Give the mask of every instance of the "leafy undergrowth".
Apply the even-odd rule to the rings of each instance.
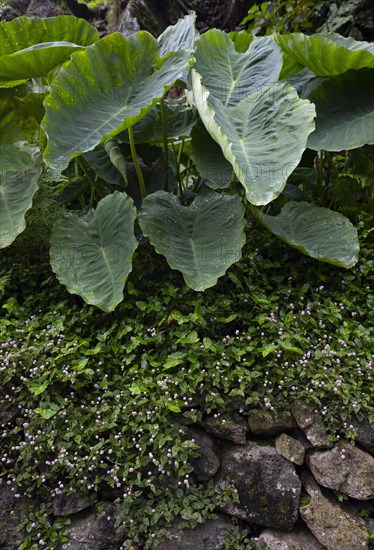
[[[189,440],[180,416],[199,420],[207,411],[222,416],[237,402],[241,402],[243,415],[249,408],[287,410],[292,400],[308,401],[323,414],[332,437],[355,436],[349,426],[349,414],[374,418],[372,359],[373,296],[372,289],[373,247],[368,233],[360,227],[362,250],[359,265],[348,271],[315,262],[286,247],[269,234],[255,229],[249,231],[243,260],[230,269],[215,288],[198,294],[184,285],[178,272],[171,272],[147,244],[136,258],[123,303],[111,314],[104,313],[67,294],[40,258],[33,262],[32,246],[28,254],[15,243],[0,260],[0,289],[2,316],[0,323],[0,378],[1,398],[19,408],[17,420],[2,431],[1,472],[5,482],[17,483],[19,495],[36,493],[48,503],[51,496],[69,488],[92,495],[109,485],[123,503],[125,527],[129,534],[129,548],[147,548],[174,517],[180,517],[190,526],[202,521],[231,495],[230,487],[222,487],[220,494],[212,484],[199,485],[194,481],[190,459],[196,452],[194,443]],[[61,518],[56,530],[47,505],[37,519],[32,513],[25,524],[29,532],[25,548],[39,548],[41,540],[49,549],[63,535]],[[246,534],[235,527],[238,539]]]

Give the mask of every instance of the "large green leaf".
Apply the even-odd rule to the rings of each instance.
[[[39,168],[34,162],[32,158],[25,152],[21,151],[11,144],[9,144],[2,149],[2,153],[6,152],[8,163],[3,163],[5,159],[1,158],[0,171],[0,248],[8,247],[26,227],[25,219],[25,215],[32,205],[32,199],[38,187],[37,183],[40,173]],[[14,159],[11,158],[14,153]]]
[[[374,144],[374,69],[362,69],[357,71],[349,71],[344,74],[324,80],[307,98],[315,104],[317,114],[315,131],[308,137],[308,147],[317,150],[339,151],[345,149],[351,149],[359,147],[365,144]]]
[[[290,85],[283,83],[263,87],[260,92],[246,97],[234,107],[227,108],[218,100],[211,97],[209,91],[201,84],[201,77],[196,71],[192,70],[193,99],[206,128],[215,141],[220,145],[225,157],[231,164],[239,180],[245,188],[248,201],[256,205],[267,204],[281,193],[288,177],[299,162],[306,145],[307,137],[314,128],[315,110],[313,104],[298,97],[297,93]]]
[[[201,36],[197,43],[195,55],[196,59],[195,69],[202,77],[202,83],[209,91],[211,96],[218,99],[227,107],[236,105],[245,97],[259,90],[263,85],[277,82],[282,65],[282,57],[280,49],[271,37],[264,37],[253,40],[247,50],[243,53],[236,51],[234,43],[228,35],[222,31],[213,28]]]
[[[188,137],[198,117],[196,110],[187,103],[185,97],[178,99],[165,99],[164,104],[167,136],[169,141],[173,141],[178,140],[183,137]],[[144,143],[163,144],[163,132],[161,108],[160,104],[158,104],[138,122],[133,127],[133,132],[135,143]],[[128,133],[125,132],[119,137],[129,143]]]
[[[95,42],[99,39],[98,31],[84,20],[71,16],[61,16],[45,19],[20,17],[11,21],[0,24],[0,86],[13,86],[31,78],[47,75],[52,69],[68,60],[73,52]]]
[[[321,261],[350,269],[358,260],[359,246],[357,231],[348,219],[339,213],[312,204],[308,202],[288,202],[282,209],[279,215],[275,217],[261,213],[258,209],[253,209],[256,216],[267,228],[284,241],[305,254]]]
[[[174,25],[170,26],[157,38],[160,46],[160,56],[164,56],[171,52],[183,50],[190,51],[194,51],[194,43],[199,34],[195,28],[196,15],[194,12],[190,12],[189,14],[182,18]]]
[[[163,191],[159,191],[147,197],[144,201],[139,216],[140,225],[144,234],[149,237],[157,252],[165,256],[171,268],[176,269],[182,272],[186,284],[195,290],[200,291],[213,286],[232,264],[240,259],[242,247],[245,241],[244,228],[245,224],[244,213],[244,208],[238,195],[227,195],[210,193],[206,195],[198,195],[190,206],[183,206],[174,195]]]
[[[80,295],[87,303],[97,306],[105,311],[111,311],[122,301],[124,284],[132,268],[132,257],[138,243],[134,236],[134,221],[137,214],[130,196],[117,191],[102,199],[95,210],[90,210],[83,218],[72,212],[68,213],[57,223],[52,232],[51,241],[50,259],[52,268],[60,282],[66,286],[69,292]]]
[[[19,141],[32,141],[35,137],[38,131],[39,126],[34,117],[30,115],[30,111],[26,99],[20,99],[13,97],[0,97],[0,156],[4,162],[4,154],[1,150],[3,145],[6,144],[15,143]]]
[[[232,180],[233,169],[230,163],[226,160],[218,143],[214,141],[200,121],[193,129],[191,136],[191,140],[192,158],[199,173],[203,178],[204,183],[212,189],[229,188]]]
[[[96,175],[113,185],[125,187],[125,181],[123,176],[112,162],[104,144],[100,144],[94,149],[84,154],[84,158],[92,169],[95,171]]]
[[[287,35],[276,35],[275,39],[282,49],[285,55],[285,60],[281,75],[284,78],[300,70],[305,67],[309,68],[316,76],[332,76],[344,73],[350,69],[374,68],[374,52],[372,47],[367,43],[357,42],[352,39],[343,39],[334,33],[329,33],[325,35],[320,35],[308,36],[301,33],[295,33]]]
[[[66,167],[71,157],[90,150],[98,144],[128,128],[143,117],[157,102],[179,77],[190,62],[191,53],[183,51],[173,53],[162,59],[158,57],[158,42],[149,33],[142,31],[127,38],[118,33],[108,35],[86,50],[73,54],[71,60],[64,65],[52,84],[51,93],[45,101],[46,114],[42,125],[48,137],[48,146],[45,154],[47,162],[59,168]]]

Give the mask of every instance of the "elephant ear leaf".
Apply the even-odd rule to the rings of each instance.
[[[200,120],[194,127],[191,133],[191,148],[192,152],[191,156],[200,174],[203,178],[204,184],[213,189],[229,188],[232,180],[233,169],[231,165],[225,158],[219,145],[214,141],[205,128]]]
[[[123,287],[132,268],[132,257],[138,243],[134,235],[134,223],[136,215],[136,211],[132,200],[127,194],[116,191],[102,199],[95,210],[90,210],[85,216],[81,217],[72,212],[66,214],[54,227],[51,238],[50,260],[52,268],[60,282],[65,285],[70,293],[81,295],[86,303],[94,305],[107,312],[111,311],[123,300]]]
[[[20,17],[8,22],[0,23],[0,87],[11,87],[33,78],[47,75],[51,70],[68,60],[71,54],[76,51],[96,42],[99,38],[98,31],[84,20],[71,16],[60,16],[47,19]]]
[[[12,145],[2,148],[2,153],[8,151],[9,166],[1,163],[0,168],[0,248],[8,247],[26,227],[25,215],[32,205],[32,199],[38,188],[37,184],[40,173],[39,167],[34,162],[29,154],[18,149]]]
[[[357,71],[352,70],[337,76],[324,79],[318,87],[312,91],[307,98],[315,104],[317,114],[315,131],[308,137],[308,147],[315,150],[337,151],[356,148],[368,144],[374,144],[374,69],[362,69]]]
[[[233,195],[209,193],[205,195],[198,195],[190,206],[183,206],[174,194],[159,191],[148,196],[144,201],[139,214],[139,220],[142,231],[148,237],[158,253],[164,255],[170,267],[181,271],[187,285],[197,291],[202,291],[216,284],[218,278],[225,274],[226,270],[241,258],[241,250],[245,242],[244,228],[245,224],[244,214],[245,209],[238,195]]]
[[[279,195],[285,186],[287,179],[299,162],[306,145],[307,137],[314,128],[315,107],[309,101],[300,99],[295,91],[289,84],[281,83],[262,87],[260,91],[247,96],[233,107],[226,107],[203,86],[201,76],[193,68],[191,74],[193,94],[193,99],[205,126],[212,137],[220,146],[225,157],[231,164],[239,180],[245,189],[247,200],[254,205],[263,205],[268,203]]]
[[[196,39],[199,35],[195,28],[196,14],[191,11],[188,15],[178,20],[176,24],[168,27],[158,38],[158,42],[160,47],[160,56],[165,57],[168,53],[181,50],[192,51],[194,50],[194,44]]]
[[[284,64],[280,78],[285,78],[289,75],[296,72],[304,67],[308,68],[317,76],[333,76],[342,74],[349,70],[357,70],[363,68],[374,68],[374,49],[372,45],[364,42],[358,42],[351,38],[348,39],[340,38],[334,33],[321,34],[321,35],[308,36],[302,33],[294,33],[286,35],[275,35],[275,40],[283,50],[284,56]]]
[[[358,261],[359,245],[357,231],[349,220],[339,213],[305,202],[288,202],[276,217],[264,214],[257,209],[252,208],[252,212],[269,230],[285,242],[309,256],[328,263],[350,269]]]
[[[48,137],[48,144],[45,154],[46,161],[56,168],[62,169],[67,166],[71,157],[93,149],[98,144],[132,126],[147,114],[179,77],[190,63],[192,52],[180,51],[171,53],[160,59],[158,41],[145,31],[141,31],[127,38],[116,32],[103,38],[93,45],[72,55],[71,60],[64,65],[52,83],[51,92],[45,101],[46,113],[42,125]]]
[[[226,107],[231,107],[237,104],[245,97],[257,91],[263,86],[277,82],[282,65],[282,55],[280,49],[271,37],[263,37],[252,40],[246,52],[238,52],[232,39],[224,32],[216,29],[212,29],[202,35],[198,41],[195,54],[196,59],[195,70],[202,76],[202,84],[206,87],[213,98],[217,98]]]

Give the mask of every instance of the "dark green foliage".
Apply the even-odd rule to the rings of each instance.
[[[220,415],[233,406],[232,398],[242,399],[242,413],[252,407],[259,409],[288,409],[291,400],[309,402],[323,413],[332,438],[344,427],[345,436],[354,436],[348,419],[351,413],[373,417],[372,339],[373,333],[372,257],[373,245],[367,232],[360,230],[363,247],[360,263],[350,271],[318,264],[274,240],[271,235],[253,228],[249,229],[246,259],[235,265],[214,289],[197,294],[183,284],[181,274],[170,272],[149,246],[134,258],[134,270],[129,279],[129,296],[114,313],[106,314],[61,291],[47,265],[25,261],[15,242],[2,257],[0,272],[3,288],[0,330],[1,367],[0,380],[2,397],[20,409],[16,422],[3,431],[2,446],[2,475],[18,482],[24,491],[47,495],[61,485],[91,494],[109,484],[124,503],[124,516],[135,522],[127,525],[134,542],[151,541],[153,531],[162,534],[162,527],[178,516],[191,525],[204,520],[231,492],[224,488],[219,496],[211,485],[201,486],[194,483],[190,459],[197,451],[186,435],[186,427],[178,421],[182,416],[198,420],[208,411]],[[145,281],[143,274],[146,268],[150,276]]]

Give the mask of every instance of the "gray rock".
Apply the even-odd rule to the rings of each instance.
[[[309,409],[297,404],[292,404],[292,413],[298,425],[304,432],[308,440],[316,447],[332,448],[333,444],[327,437],[326,430],[321,416],[318,415]]]
[[[75,514],[83,510],[92,506],[95,501],[93,498],[89,498],[85,496],[80,495],[76,493],[67,493],[63,492],[63,493],[54,496],[53,503],[53,514],[56,516],[66,516],[70,515]]]
[[[299,527],[292,530],[292,532],[287,532],[271,529],[267,529],[260,534],[259,541],[264,550],[324,550],[325,547],[321,545],[311,532],[307,528]]]
[[[17,488],[13,486],[9,486],[4,484],[0,484],[0,548],[3,550],[15,550],[22,542],[25,534],[18,530],[19,525],[21,521],[21,517],[26,508],[32,504],[29,498],[25,497],[21,498],[16,498]]]
[[[218,417],[209,416],[198,423],[205,431],[222,439],[230,440],[237,444],[246,444],[246,434],[248,430],[247,421],[237,413],[232,415],[222,415]]]
[[[250,411],[247,417],[248,426],[254,435],[259,436],[272,436],[283,431],[290,430],[297,427],[296,422],[292,415],[284,413],[273,413],[268,410],[265,414],[261,414],[257,411]]]
[[[216,474],[220,467],[221,463],[213,441],[207,434],[200,430],[191,428],[188,433],[188,437],[192,439],[193,438],[195,442],[199,447],[200,456],[198,458],[192,459],[195,474],[199,481],[206,481],[212,478]]]
[[[350,424],[357,430],[356,441],[363,447],[372,455],[374,455],[374,426],[371,426],[367,418],[359,422],[356,418],[352,418]]]
[[[115,29],[113,29],[126,35],[130,35],[142,29],[147,30],[155,36],[160,35],[167,25],[162,13],[157,8],[152,0],[132,0],[127,3],[125,8],[121,13],[119,19],[115,25]]]
[[[315,478],[320,485],[339,491],[359,500],[369,500],[374,498],[374,458],[364,451],[351,445],[347,442],[343,442],[342,447],[336,447],[331,450],[311,452],[307,458],[307,462]]]
[[[369,548],[369,534],[362,519],[351,515],[340,506],[337,501],[324,497],[318,485],[309,473],[304,472],[302,475],[303,484],[311,498],[309,503],[300,507],[300,515],[319,542],[329,550],[360,550]]]
[[[208,520],[207,522],[192,529],[178,529],[177,527],[170,529],[170,534],[171,538],[153,545],[152,550],[225,550],[225,540],[227,537],[227,532],[231,524],[230,518],[220,513],[217,519]]]
[[[62,12],[58,4],[61,2],[50,0],[44,0],[41,3],[40,0],[31,0],[28,6],[27,12],[26,12],[28,16],[35,16],[43,18],[61,15]]]
[[[234,484],[238,492],[239,502],[231,502],[222,510],[226,513],[256,524],[290,531],[297,519],[299,500],[301,488],[301,483],[292,464],[277,453],[273,447],[267,446],[261,446],[249,441],[245,446],[240,447],[229,445],[222,452],[222,464],[220,472],[215,478],[217,482],[228,482]]]
[[[119,506],[114,504],[104,503],[100,508],[93,511],[84,511],[71,518],[71,523],[68,527],[68,541],[60,545],[59,550],[117,550],[126,540],[126,533],[123,527],[115,528],[115,517],[119,512]]]
[[[276,451],[282,456],[288,460],[300,466],[304,462],[305,450],[304,446],[300,442],[286,434],[282,433],[276,437],[275,444]]]

